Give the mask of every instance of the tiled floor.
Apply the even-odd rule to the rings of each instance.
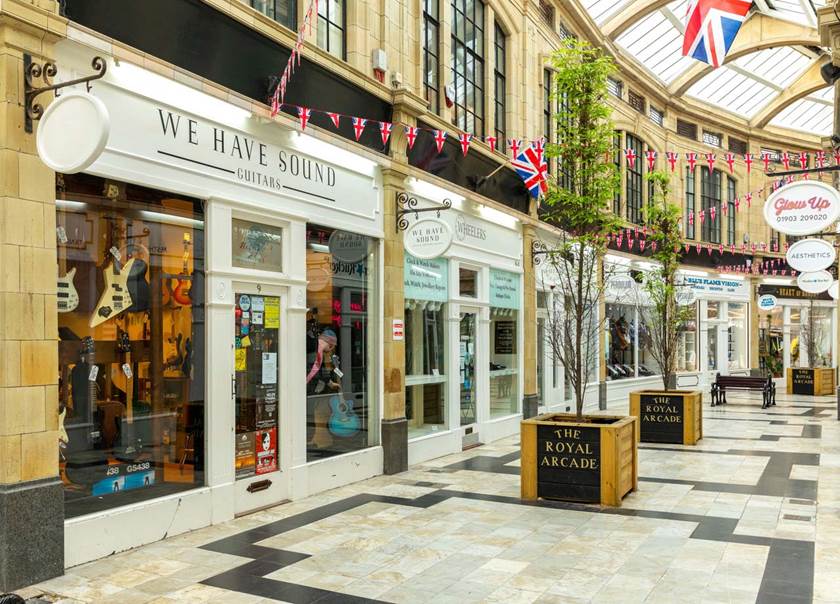
[[[396,477],[379,477],[69,570],[66,575],[26,590],[24,595],[47,594],[50,600],[70,603],[273,602],[409,602],[436,603],[501,602],[759,602],[763,603],[840,602],[840,426],[832,398],[793,399],[779,394],[777,407],[761,411],[759,398],[743,395],[721,408],[705,408],[705,437],[699,446],[640,445],[639,490],[626,498],[621,509],[556,503],[525,504],[519,500],[518,437],[426,463]]]

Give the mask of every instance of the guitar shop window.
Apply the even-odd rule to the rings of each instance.
[[[405,253],[404,269],[405,307],[404,311],[406,394],[406,414],[410,439],[443,429],[446,422],[445,407],[447,380],[445,373],[445,304],[448,297],[448,262],[445,258],[419,259]]]
[[[58,264],[59,402],[59,456],[61,477],[64,484],[66,517],[74,517],[198,487],[204,484],[204,236],[203,209],[201,201],[82,174],[57,176],[56,227]]]
[[[378,435],[375,388],[376,342],[378,314],[377,297],[376,240],[362,235],[309,224],[307,228],[307,314],[305,367],[300,367],[306,377],[307,460],[312,461],[374,446]]]

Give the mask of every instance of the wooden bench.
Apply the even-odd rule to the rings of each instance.
[[[775,386],[772,377],[750,376],[723,376],[718,373],[715,381],[712,385],[711,396],[711,406],[715,406],[727,403],[726,398],[726,390],[735,390],[762,391],[763,399],[762,409],[776,405],[775,396]]]

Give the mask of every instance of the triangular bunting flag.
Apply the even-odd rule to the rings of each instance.
[[[389,139],[392,131],[393,125],[392,123],[384,122],[380,122],[380,132],[383,146],[387,145]]]
[[[366,127],[367,119],[359,117],[352,117],[352,122],[355,135],[355,140],[359,141]]]
[[[305,130],[311,116],[311,109],[303,107],[298,107],[298,111],[301,128],[302,131]]]
[[[434,138],[436,145],[438,154],[441,154],[446,139],[447,133],[443,130],[435,130]]]
[[[463,156],[467,156],[473,135],[468,133],[459,133],[459,141],[462,151]]]

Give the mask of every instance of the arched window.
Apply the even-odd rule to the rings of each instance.
[[[735,179],[728,175],[727,180],[727,202],[728,206],[727,219],[727,244],[736,244],[736,212],[735,208],[736,188],[736,183]]]
[[[703,166],[701,170],[701,210],[705,214],[701,226],[701,239],[706,242],[717,243],[721,243],[721,213],[720,209],[721,199],[721,172],[718,170],[711,170],[707,167]],[[716,208],[714,219],[709,211],[712,207]]]
[[[481,137],[485,134],[485,116],[483,83],[484,79],[484,3],[479,0],[451,0],[452,14],[452,55],[454,90],[455,125],[462,130]]]
[[[642,185],[644,165],[643,146],[642,141],[631,134],[627,132],[626,137],[626,145],[627,149],[632,149],[635,155],[635,161],[627,167],[626,188],[627,218],[630,222],[638,224],[642,223],[643,189]]]
[[[330,0],[319,2],[318,8],[317,45],[331,54],[343,60],[346,55],[345,47],[346,11],[345,0]]]

